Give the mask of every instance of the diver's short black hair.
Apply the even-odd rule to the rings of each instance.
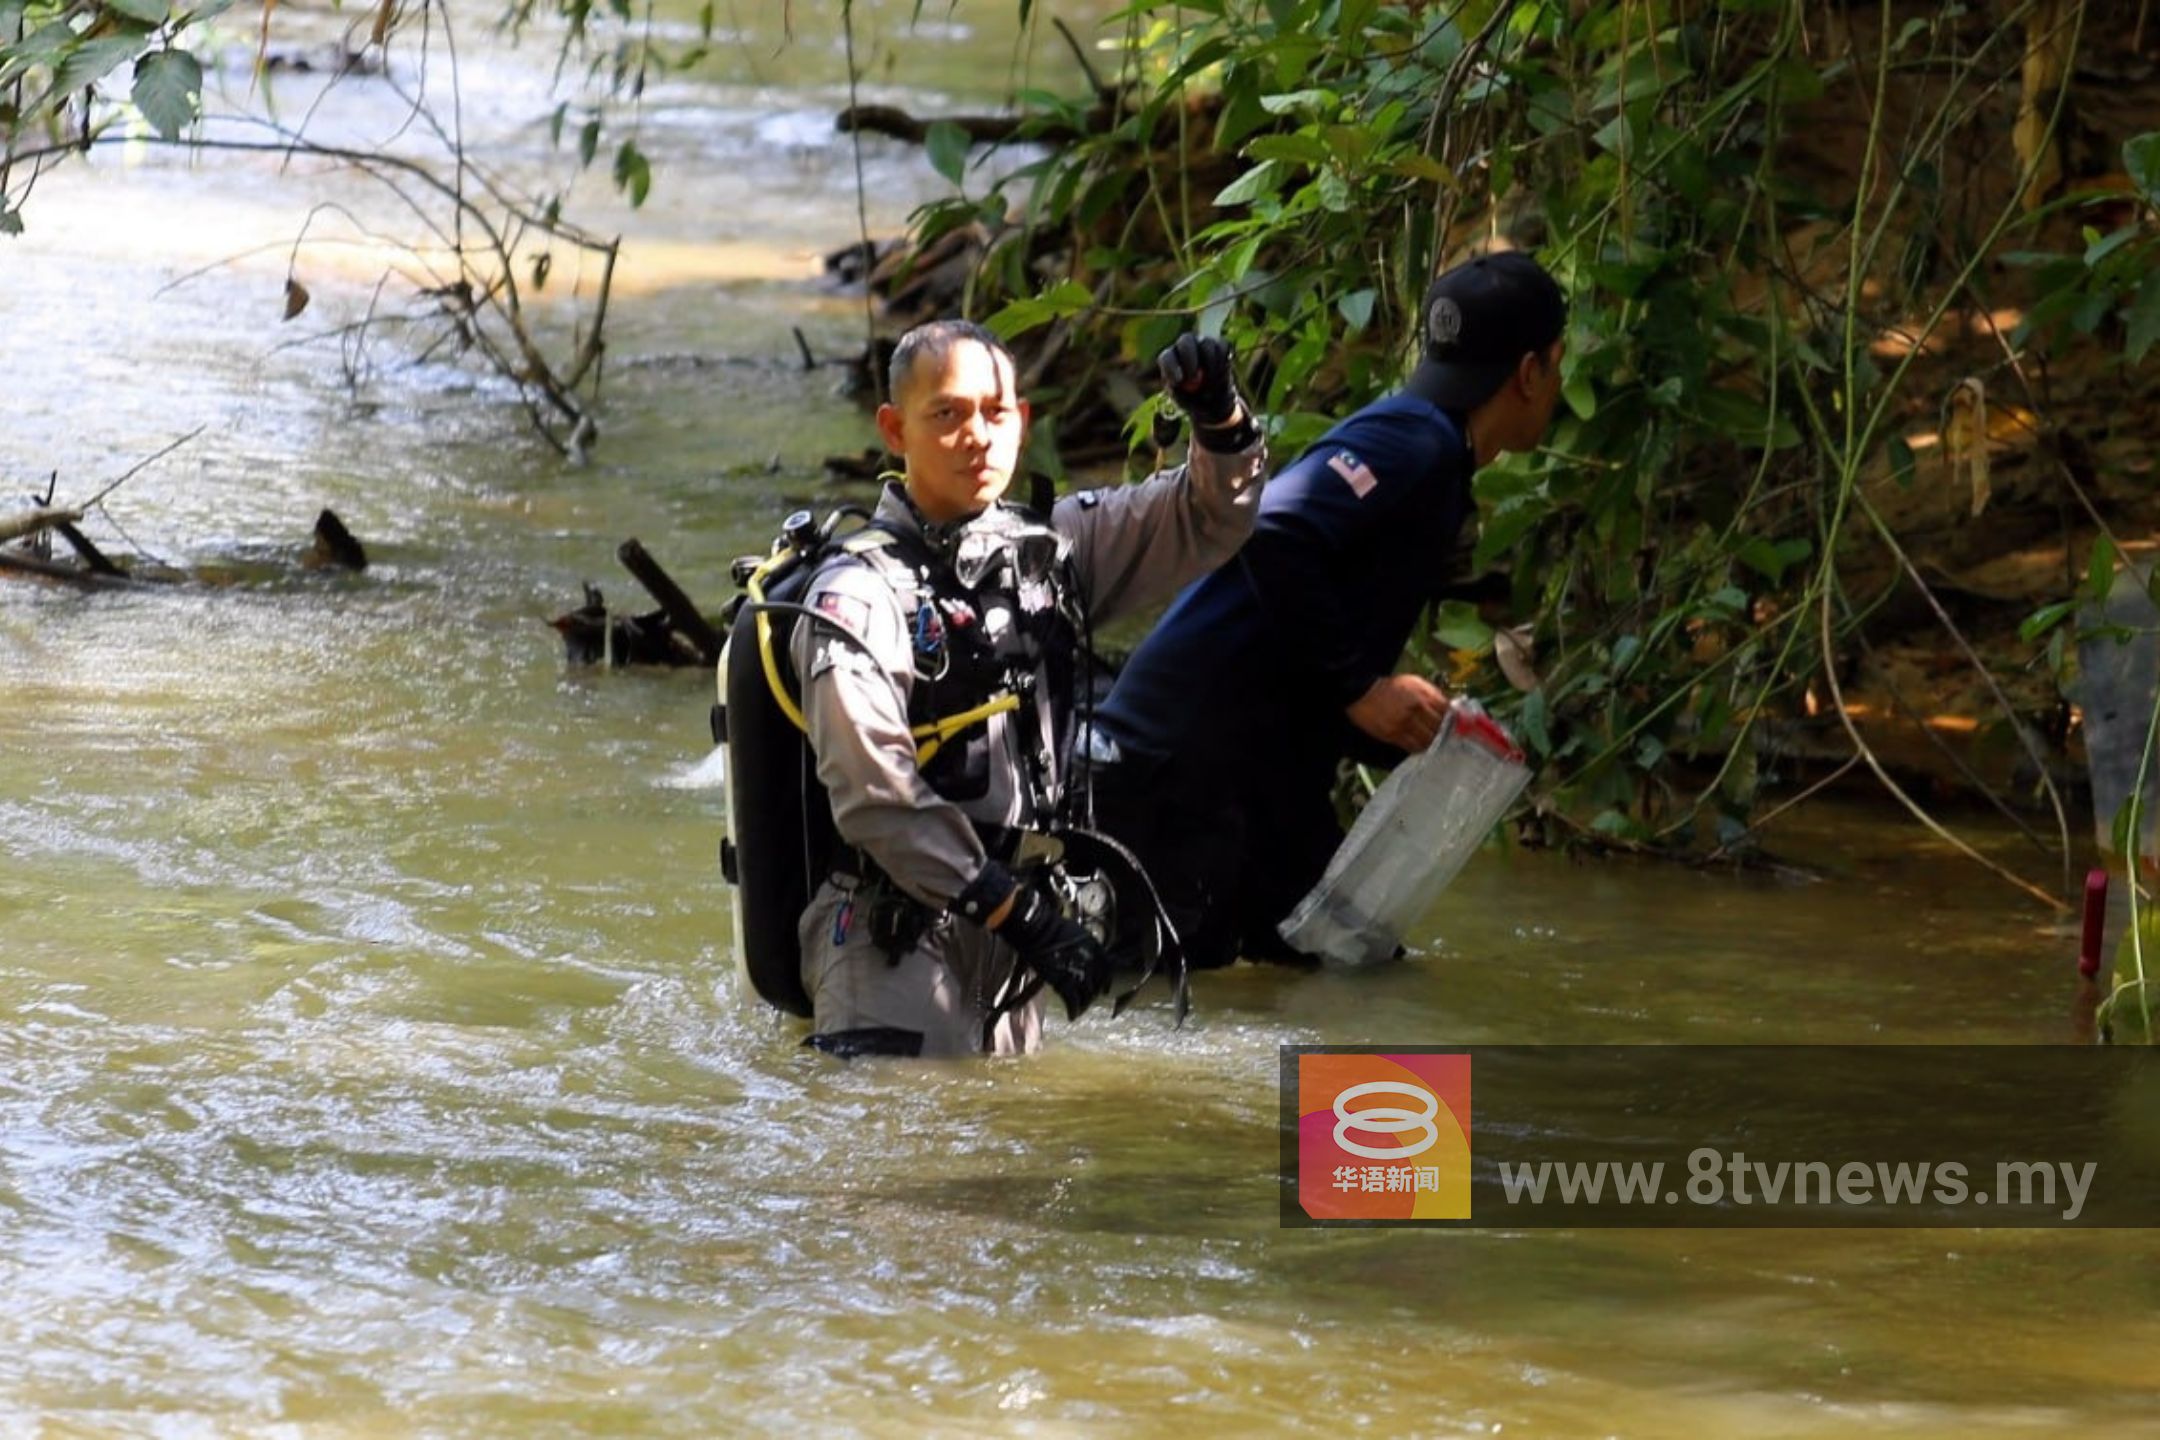
[[[1017,364],[1010,350],[998,336],[978,323],[964,320],[939,320],[917,325],[901,336],[889,361],[887,380],[887,397],[894,405],[900,404],[906,384],[913,376],[918,360],[922,358],[941,360],[959,344],[969,342],[980,344],[1004,361],[1017,377]]]

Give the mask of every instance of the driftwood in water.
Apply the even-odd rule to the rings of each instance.
[[[573,664],[708,666],[717,664],[725,639],[722,629],[706,618],[689,597],[634,537],[618,547],[618,558],[660,603],[661,609],[638,615],[610,613],[599,588],[586,582],[583,606],[548,622],[563,636],[567,660]]]
[[[366,569],[369,562],[364,548],[331,509],[325,507],[318,516],[313,533],[313,546],[302,562],[312,568],[336,567],[358,572]]]
[[[83,518],[83,511],[73,509],[40,507],[32,510],[11,515],[0,516],[0,544],[22,539]]]
[[[71,523],[57,523],[51,531],[62,538],[75,552],[84,567],[92,574],[107,577],[125,576],[125,572],[110,559]]]
[[[0,574],[12,573],[56,580],[87,588],[134,585],[138,579],[115,567],[111,573],[96,571],[87,566],[49,559],[19,549],[15,550],[0,550]]]
[[[293,562],[208,564],[185,572],[155,562],[126,564],[109,557],[72,523],[82,512],[41,506],[37,510],[0,519],[0,539],[26,542],[0,549],[0,575],[14,574],[61,581],[89,588],[189,581],[216,586],[281,579]],[[313,548],[298,559],[302,569],[329,565],[360,570],[366,563],[364,549],[327,508],[317,520]],[[74,551],[74,561],[52,556],[46,536],[58,536]]]
[[[674,629],[665,610],[657,610],[641,615],[611,614],[601,591],[589,583],[584,586],[585,604],[548,622],[563,636],[567,661],[579,665],[604,664],[617,667],[638,663],[678,667],[708,664],[696,645]]]
[[[885,135],[911,144],[924,144],[933,124],[950,124],[964,132],[972,144],[996,144],[1015,139],[1049,145],[1068,144],[1087,135],[1106,132],[1117,120],[1112,105],[1101,101],[1087,115],[1083,126],[1050,116],[974,115],[939,116],[932,120],[921,119],[891,105],[859,104],[843,109],[836,117],[836,129],[842,133],[857,131]]]
[[[618,559],[659,603],[668,622],[698,650],[701,661],[706,664],[717,664],[725,638],[709,623],[679,586],[649,554],[636,538],[625,540],[618,549]]]

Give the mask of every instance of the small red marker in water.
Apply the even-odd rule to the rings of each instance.
[[[2108,883],[2107,870],[2096,867],[2089,870],[2085,885],[2082,934],[2078,965],[2079,974],[2088,979],[2095,977],[2100,969]]]

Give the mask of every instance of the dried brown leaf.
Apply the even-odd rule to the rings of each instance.
[[[1527,693],[1536,690],[1542,682],[1534,668],[1534,632],[1530,625],[1498,629],[1494,632],[1494,651],[1496,660],[1504,676],[1517,691]]]
[[[1945,455],[1954,481],[1961,473],[1969,479],[1971,490],[1971,516],[1978,517],[1983,513],[1991,496],[1989,456],[1989,417],[1984,383],[1977,377],[1967,377],[1959,381],[1949,397],[1949,417],[1944,436]]]

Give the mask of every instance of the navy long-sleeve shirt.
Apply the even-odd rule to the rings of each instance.
[[[1394,668],[1421,612],[1440,587],[1469,505],[1473,460],[1456,420],[1421,397],[1397,392],[1342,420],[1265,487],[1254,533],[1236,557],[1185,589],[1130,660],[1096,717],[1105,733],[1126,749],[1172,759],[1273,750],[1303,736],[1344,731],[1341,711]]]

